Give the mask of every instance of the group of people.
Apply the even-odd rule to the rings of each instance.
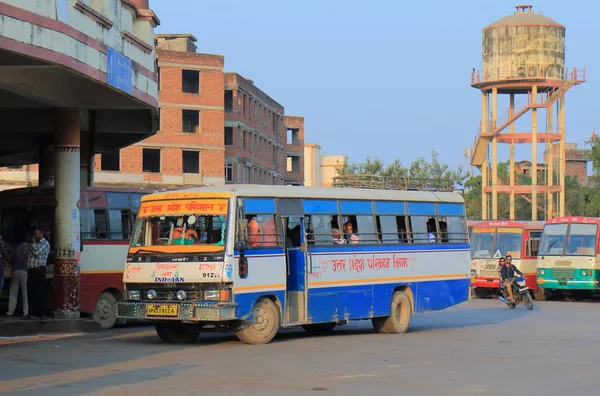
[[[46,319],[46,306],[45,301],[46,287],[46,268],[51,250],[49,242],[41,229],[36,229],[13,248],[0,235],[0,292],[3,288],[5,268],[11,268],[11,276],[7,316],[14,316],[20,291],[22,296],[23,318],[28,319],[39,318],[43,323]]]
[[[512,262],[512,256],[508,255],[505,257],[501,257],[499,260],[499,265],[498,269],[501,283],[507,289],[509,296],[510,302],[515,302],[513,294],[513,290],[512,286],[514,282],[515,274],[524,275]]]
[[[354,232],[353,225],[350,221],[344,222],[343,229],[344,230],[343,239],[339,230],[335,228],[332,231],[332,237],[335,244],[358,244],[360,239],[358,235]]]

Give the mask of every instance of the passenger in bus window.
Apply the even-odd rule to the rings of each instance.
[[[333,241],[334,244],[345,244],[345,242],[343,238],[341,236],[339,229],[335,228],[331,230]]]
[[[343,224],[346,243],[351,244],[358,244],[359,240],[360,240],[359,236],[354,233],[354,229],[353,225],[351,221],[348,221]]]
[[[430,243],[435,243],[437,238],[436,237],[436,228],[435,219],[431,218],[430,218],[427,223],[428,241]]]
[[[276,225],[273,216],[269,215],[266,220],[262,224],[262,232],[263,246],[267,246],[274,247],[279,245],[279,240]]]
[[[247,216],[248,224],[248,240],[249,238],[248,245],[250,247],[257,247],[261,246],[260,235],[260,227],[258,222],[254,216]]]

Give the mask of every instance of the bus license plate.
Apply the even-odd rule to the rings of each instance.
[[[149,316],[172,317],[178,317],[178,305],[148,305],[146,311],[146,315]]]

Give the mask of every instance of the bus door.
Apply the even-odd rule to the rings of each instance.
[[[302,213],[302,202],[298,199],[280,199],[279,203],[284,235],[285,245],[286,269],[286,280],[285,323],[301,323],[306,322],[307,316],[307,245],[304,221],[304,217]]]

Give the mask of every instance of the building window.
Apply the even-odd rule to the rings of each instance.
[[[226,111],[232,111],[233,109],[233,91],[231,90],[225,90],[224,97],[225,112]]]
[[[300,157],[298,156],[288,156],[287,159],[287,171],[290,172],[299,172],[300,170]]]
[[[143,148],[143,172],[160,173],[161,152],[160,149],[155,149]]]
[[[196,174],[200,174],[199,157],[199,151],[182,151],[182,163],[183,173]]]
[[[224,143],[226,146],[230,146],[233,145],[233,128],[231,127],[225,127],[224,134]]]
[[[101,171],[120,171],[120,150],[114,150],[114,151],[103,153],[101,155]]]
[[[195,70],[182,70],[182,92],[186,93],[197,94],[199,93],[199,85],[200,75],[199,71]]]
[[[246,94],[243,94],[243,114],[246,115],[247,111],[247,98]]]
[[[183,132],[188,133],[193,133],[198,132],[199,128],[199,124],[200,112],[197,110],[182,110],[182,126]]]
[[[298,144],[299,142],[299,129],[295,128],[288,128],[287,131],[287,144]]]
[[[229,183],[233,182],[233,165],[231,164],[226,164],[225,167],[225,181]]]

